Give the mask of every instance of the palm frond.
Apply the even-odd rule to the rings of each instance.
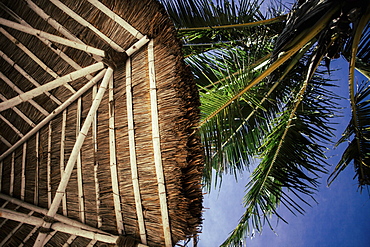
[[[270,217],[274,215],[283,220],[276,210],[281,203],[293,213],[304,213],[304,209],[301,204],[309,204],[307,197],[312,199],[318,184],[317,180],[320,175],[326,172],[325,144],[329,143],[332,135],[332,128],[328,126],[329,119],[334,116],[333,101],[336,97],[327,87],[332,85],[321,78],[315,77],[309,82],[297,82],[295,87],[296,93],[292,93],[291,97],[286,99],[284,110],[275,118],[269,131],[260,147],[260,154],[261,162],[253,172],[252,177],[246,188],[247,193],[244,199],[246,210],[238,225],[222,246],[238,246],[239,242],[246,237],[254,230],[261,232],[265,221],[271,228]],[[289,194],[284,188],[290,192]]]

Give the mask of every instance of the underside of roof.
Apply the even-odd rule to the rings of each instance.
[[[175,38],[175,31],[162,6],[154,0],[0,0],[0,235],[0,246],[62,246],[69,244],[76,246],[100,246],[105,245],[132,246],[174,246],[178,241],[192,238],[197,235],[201,222],[202,200],[201,182],[203,153],[195,127],[199,119],[199,98],[196,86],[188,69],[183,62],[179,41]]]

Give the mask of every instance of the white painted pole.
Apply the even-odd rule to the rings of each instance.
[[[74,41],[69,40],[56,35],[51,34],[32,28],[24,26],[15,22],[10,21],[3,18],[0,18],[0,24],[17,30],[23,32],[36,36],[50,40],[61,44],[67,46],[84,51],[88,53],[94,54],[103,57],[105,56],[105,52],[103,50],[99,49],[86,45],[78,43]]]
[[[22,138],[10,148],[1,155],[0,156],[0,160],[2,160],[13,151],[18,147],[25,141],[39,130],[44,126],[52,119],[66,108],[73,102],[94,85],[98,81],[102,78],[105,72],[105,69],[99,73],[91,80],[87,83],[61,105],[58,107],[50,114],[38,124]]]
[[[101,62],[91,65],[80,70],[75,71],[62,77],[56,79],[52,81],[33,89],[29,91],[7,100],[6,102],[0,102],[0,112],[10,108],[15,106],[21,103],[29,100],[53,89],[60,86],[75,80],[79,78],[83,77],[88,74],[93,73],[104,68],[104,64]]]
[[[129,145],[130,159],[132,183],[133,187],[136,207],[136,212],[138,220],[139,228],[140,239],[143,244],[147,244],[146,233],[145,225],[144,220],[142,208],[142,204],[140,190],[138,175],[138,170],[137,166],[136,153],[135,137],[134,122],[133,120],[134,116],[133,112],[132,91],[132,76],[131,59],[129,56],[126,62],[126,97],[127,113],[128,129]]]
[[[124,234],[124,230],[122,214],[120,198],[119,184],[117,168],[116,150],[115,133],[115,124],[114,117],[115,119],[114,98],[114,94],[113,77],[111,77],[109,81],[109,103],[108,107],[109,117],[109,143],[110,165],[111,177],[113,197],[115,214],[116,218],[117,230],[120,235]]]
[[[11,108],[17,115],[23,119],[26,123],[32,127],[33,127],[37,126],[32,122],[34,121],[31,120],[25,115],[16,107],[12,107],[14,108]],[[0,93],[0,99],[3,101],[7,101],[7,98],[3,95]]]
[[[171,230],[170,227],[168,209],[166,194],[165,182],[162,162],[160,142],[159,122],[158,117],[157,97],[156,80],[155,70],[154,49],[154,43],[152,39],[148,46],[148,57],[149,69],[150,91],[151,110],[152,124],[152,137],[154,156],[154,160],[156,171],[160,204],[162,219],[163,228],[165,240],[165,246],[168,247],[172,246]]]
[[[88,28],[91,30],[102,39],[107,43],[115,50],[119,52],[124,52],[124,49],[117,44],[94,26],[77,14],[67,6],[58,0],[50,0],[52,3],[72,18],[83,26]],[[30,0],[26,0],[27,2],[31,2]]]
[[[25,194],[26,179],[25,170],[26,166],[27,148],[27,143],[26,141],[23,145],[22,160],[21,178],[21,200],[24,200]]]
[[[89,2],[105,14],[110,18],[116,22],[121,26],[127,30],[129,32],[135,37],[140,40],[143,36],[141,33],[123,19],[103,4],[97,0],[88,0]]]
[[[52,203],[47,214],[48,217],[54,217],[58,209],[60,203],[62,199],[71,174],[75,163],[77,158],[77,155],[81,148],[84,140],[86,136],[91,125],[94,114],[98,108],[113,72],[113,68],[108,68],[104,76],[103,80],[101,84],[98,92],[90,109],[73,148],[63,174]],[[42,246],[44,242],[46,235],[45,233],[40,232],[34,246]],[[43,228],[50,228],[51,223],[47,222],[43,222]]]
[[[100,233],[94,232],[83,229],[73,226],[68,225],[63,223],[56,222],[56,223],[51,224],[51,228],[56,231],[58,231],[91,239],[95,239],[102,242],[113,244],[115,244],[119,236],[107,235]],[[4,218],[40,227],[43,225],[43,219],[25,214],[6,209],[0,208],[0,216]]]
[[[126,53],[129,57],[130,56],[137,51],[151,40],[146,36],[143,36],[142,38],[129,48],[127,49]]]
[[[0,73],[0,78],[7,84],[16,92],[20,95],[24,93],[22,90],[21,90],[11,81],[1,72]],[[49,113],[42,107],[37,103],[31,99],[31,100],[27,101],[32,105],[45,116],[49,115]],[[10,99],[6,99],[8,100],[5,102],[0,103],[5,105]],[[0,52],[1,54],[1,50]]]
[[[59,75],[57,74],[42,61],[32,52],[18,40],[1,27],[0,28],[0,32],[25,53],[36,63],[46,72],[52,76],[54,78],[59,78]],[[68,84],[66,84],[65,87],[71,91],[73,93],[77,92]]]

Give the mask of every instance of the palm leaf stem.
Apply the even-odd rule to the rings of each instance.
[[[349,82],[350,100],[352,112],[353,119],[353,123],[356,137],[359,137],[361,133],[359,131],[359,125],[357,116],[357,112],[355,92],[354,74],[355,68],[357,49],[358,51],[358,45],[360,41],[363,29],[367,24],[370,18],[370,11],[367,11],[362,17],[359,22],[354,35],[351,51],[351,57],[349,67]],[[364,177],[364,173],[362,165],[359,165],[360,171],[362,175]],[[358,150],[362,150],[361,149],[360,141],[357,141],[357,146]],[[362,161],[361,157],[358,157],[361,159],[361,163],[364,164],[366,163]],[[366,8],[369,10],[370,7]]]
[[[271,55],[271,53],[268,54],[257,61],[250,66],[250,67],[254,68],[251,70],[254,71],[260,68],[261,64],[263,66],[268,60]],[[235,72],[232,74],[219,80],[208,85],[203,88],[207,89],[208,88],[216,85],[231,78],[232,77],[239,75],[242,71],[243,70],[238,70],[240,71]]]
[[[255,107],[252,112],[248,115],[232,135],[221,145],[221,149],[225,147],[232,139],[232,138],[236,136],[236,133],[240,131],[243,127],[256,112],[260,109],[260,105],[261,105],[267,100],[269,96],[276,88],[279,84],[285,77],[296,64],[309,49],[312,42],[310,42],[295,56],[284,71],[281,77],[274,84],[263,98],[259,103],[259,105]],[[218,150],[211,158],[215,157],[220,150]]]
[[[265,20],[254,22],[237,24],[225,25],[216,26],[208,27],[203,27],[183,28],[179,28],[178,30],[179,32],[190,31],[204,30],[219,29],[238,28],[251,27],[263,25],[266,25],[278,22],[280,22],[284,21],[287,17],[287,15],[284,15]]]
[[[197,127],[198,129],[209,120],[215,116],[220,112],[245,93],[264,79],[278,68],[289,59],[297,52],[300,50],[326,27],[328,22],[332,17],[333,13],[334,13],[340,8],[337,5],[336,8],[331,9],[331,11],[324,16],[318,21],[316,23],[313,27],[306,32],[302,32],[302,35],[299,35],[298,39],[294,39],[293,43],[297,42],[289,50],[285,52],[281,52],[277,60],[273,63],[247,86],[222,106],[216,110],[211,114],[203,120],[200,123]]]

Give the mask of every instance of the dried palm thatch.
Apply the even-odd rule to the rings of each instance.
[[[176,39],[174,29],[162,7],[155,0],[62,0],[1,0],[0,5],[0,105],[0,246],[62,246],[69,243],[78,246],[96,246],[116,244],[120,246],[173,246],[179,241],[195,236],[201,221],[202,200],[201,185],[202,150],[199,139],[193,128],[198,120],[198,94],[190,73],[183,63],[179,43]]]

